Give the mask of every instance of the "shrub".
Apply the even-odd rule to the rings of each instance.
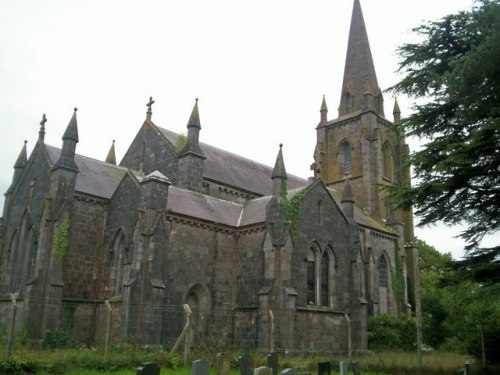
[[[377,350],[381,351],[386,350],[411,351],[416,348],[416,328],[415,323],[411,318],[404,316],[399,318],[384,314],[370,318],[368,322],[368,338],[369,348],[372,350]]]
[[[44,338],[42,347],[45,349],[65,349],[76,348],[79,346],[77,341],[66,332],[60,329],[57,329],[53,331],[47,331]]]

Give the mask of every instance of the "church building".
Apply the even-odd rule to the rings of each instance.
[[[8,335],[13,297],[17,303],[16,332],[25,332],[30,339],[42,341],[48,331],[60,329],[86,343],[97,342],[104,337],[111,310],[111,341],[172,348],[185,326],[189,310],[189,339],[193,347],[206,346],[223,350],[236,349],[326,353],[368,350],[367,318],[379,314],[401,315],[411,313],[420,316],[418,259],[413,240],[412,213],[399,211],[387,198],[383,185],[410,186],[410,171],[403,168],[410,150],[396,124],[401,120],[398,104],[394,102],[393,121],[385,118],[383,94],[378,84],[359,0],[354,3],[338,116],[330,119],[325,97],[321,103],[318,123],[301,131],[316,131],[317,139],[311,166],[312,176],[309,180],[286,173],[286,148],[277,147],[275,159],[267,166],[204,143],[197,99],[187,123],[187,137],[155,124],[152,114],[152,97],[148,103],[146,117],[119,165],[112,145],[105,162],[77,154],[79,138],[76,107],[62,138],[62,147],[45,144],[45,114],[41,123],[37,143],[28,158],[25,144],[15,164],[12,183],[7,192],[0,227],[0,333]]]

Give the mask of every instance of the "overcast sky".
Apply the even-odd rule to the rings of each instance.
[[[284,144],[283,150],[287,172],[309,178],[322,94],[326,95],[330,120],[337,115],[353,0],[229,0],[137,1],[115,0],[0,0],[0,188],[4,193],[11,182],[14,164],[24,140],[28,140],[28,153],[34,148],[43,112],[47,115],[45,143],[60,147],[62,135],[70,119],[74,107],[78,107],[79,142],[77,153],[103,160],[115,138],[117,159],[121,159],[145,119],[146,103],[151,95],[155,101],[152,120],[159,126],[178,132],[184,132],[194,101],[198,98],[202,126],[201,141],[273,166],[280,142]],[[445,15],[471,9],[474,0],[361,0],[379,84],[383,90],[398,81],[396,47],[415,38],[411,30],[425,20],[435,20]],[[442,251],[461,256],[463,244],[451,237],[460,231],[441,227],[417,230],[417,235]],[[385,94],[385,114],[392,121],[393,97]],[[401,96],[399,101],[403,116],[411,111],[411,101]],[[418,146],[415,141],[409,140],[413,150]]]

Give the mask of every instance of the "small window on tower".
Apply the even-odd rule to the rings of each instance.
[[[353,97],[347,90],[344,95],[345,100],[346,112],[348,114],[352,113],[353,111]]]
[[[340,147],[341,158],[340,163],[341,161],[340,170],[341,174],[340,176],[341,178],[345,176],[345,174],[347,174],[351,175],[352,173],[352,160],[351,147],[348,141],[344,139],[341,144]]]

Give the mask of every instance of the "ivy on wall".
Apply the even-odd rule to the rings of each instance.
[[[188,142],[188,137],[184,134],[179,134],[175,142],[175,154],[178,156]]]
[[[68,244],[69,220],[67,215],[66,215],[57,232],[54,239],[53,248],[53,252],[56,257],[60,259],[63,259],[67,253],[68,248]]]
[[[298,230],[298,225],[300,213],[300,207],[309,189],[309,185],[305,187],[298,192],[289,200],[287,196],[286,179],[282,179],[281,187],[280,192],[280,197],[282,198],[285,220],[290,222],[291,229],[291,233],[294,240],[298,239],[297,238]]]

